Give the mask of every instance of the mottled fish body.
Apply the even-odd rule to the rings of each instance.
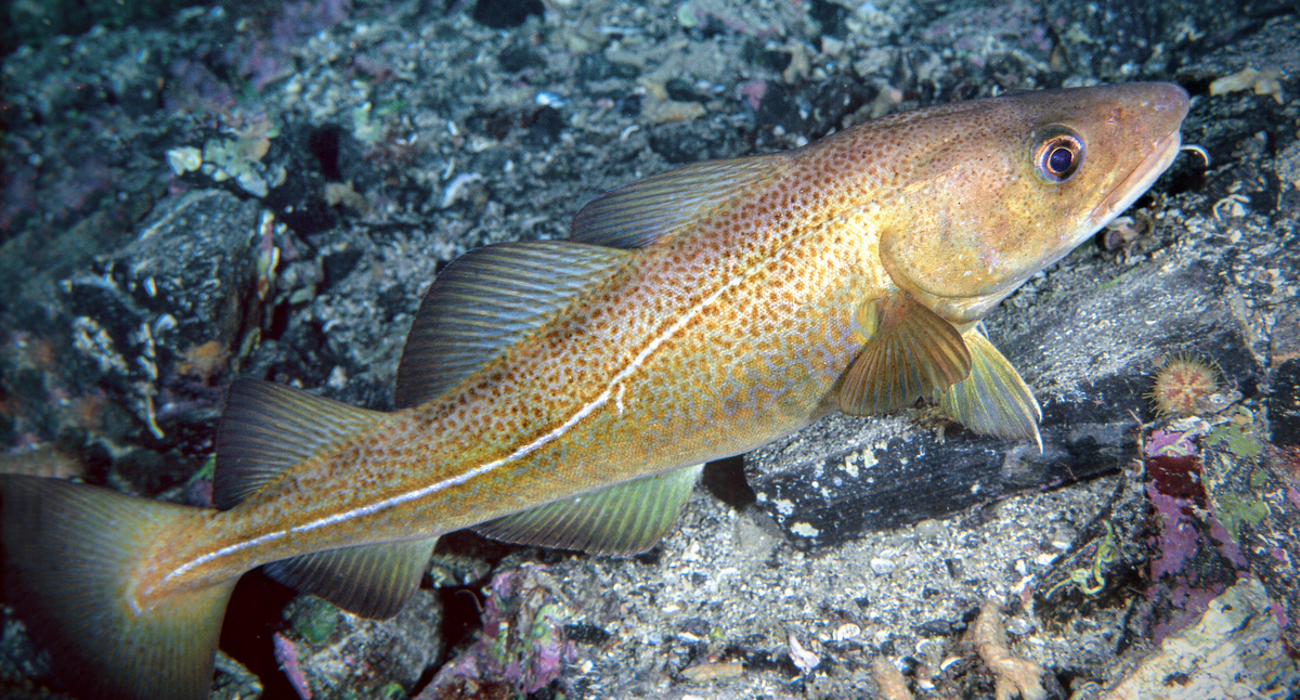
[[[588,203],[575,217],[571,240],[499,244],[469,252],[441,273],[423,302],[398,372],[395,412],[367,411],[278,385],[247,379],[232,384],[218,435],[214,510],[167,505],[55,480],[0,475],[0,519],[5,596],[49,649],[71,688],[83,697],[196,698],[206,696],[216,642],[229,591],[242,573],[263,564],[272,577],[365,616],[394,615],[414,590],[438,535],[469,526],[498,539],[626,555],[650,548],[670,527],[705,461],[753,450],[834,410],[857,414],[888,412],[925,398],[975,431],[1037,441],[1038,406],[1026,383],[978,329],[978,322],[1026,279],[1079,245],[1143,194],[1176,156],[1188,95],[1177,86],[1155,83],[1025,93],[934,107],[868,122],[791,152],[692,165],[617,188]]]

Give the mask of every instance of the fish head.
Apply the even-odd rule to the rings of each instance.
[[[907,157],[911,169],[904,181],[902,218],[893,219],[880,236],[880,262],[894,283],[950,322],[964,325],[978,320],[1031,276],[1066,255],[1132,204],[1166,170],[1181,148],[1180,127],[1190,104],[1184,89],[1168,83],[1134,83],[1110,86],[1036,91],[959,103],[909,124],[914,145]]]

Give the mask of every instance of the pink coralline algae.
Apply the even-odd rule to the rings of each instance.
[[[1045,56],[1051,51],[1052,42],[1039,5],[1019,0],[997,5],[956,10],[942,16],[925,29],[921,35],[927,42],[950,46],[959,52],[972,54],[972,61],[980,66],[987,57],[989,36],[1014,40],[1013,46]]]
[[[487,599],[483,611],[483,626],[475,643],[441,669],[427,688],[419,696],[421,700],[461,696],[456,694],[465,688],[506,685],[525,695],[538,691],[560,678],[564,665],[576,659],[576,647],[567,637],[564,626],[570,612],[560,588],[541,565],[525,565],[518,569],[501,572],[494,577],[487,588]]]
[[[1148,485],[1148,497],[1161,517],[1160,534],[1157,540],[1158,554],[1150,563],[1150,576],[1153,581],[1167,575],[1175,575],[1182,571],[1185,564],[1197,551],[1199,540],[1199,533],[1189,517],[1183,514],[1183,510],[1188,505],[1185,500],[1161,494]]]
[[[744,100],[751,108],[757,111],[768,89],[768,84],[764,81],[758,80],[742,83],[735,88],[737,97]]]
[[[302,700],[310,700],[313,696],[310,686],[303,672],[298,663],[296,645],[281,633],[275,633],[273,639],[274,653],[277,661],[291,685]]]
[[[1153,584],[1147,595],[1153,599],[1163,599],[1167,606],[1167,615],[1153,625],[1153,635],[1157,642],[1199,617],[1211,600],[1225,590],[1236,578],[1236,572],[1247,569],[1246,560],[1214,513],[1203,482],[1203,468],[1194,435],[1164,430],[1152,434],[1146,443],[1146,464],[1148,479],[1145,489],[1149,501],[1155,509],[1159,534],[1152,542],[1156,554],[1150,562],[1150,579]]]
[[[1145,449],[1148,456],[1190,456],[1197,454],[1197,448],[1194,441],[1196,435],[1179,431],[1155,430],[1146,441]]]
[[[351,6],[350,0],[322,0],[315,2],[305,0],[281,4],[279,13],[272,21],[269,31],[251,31],[237,42],[230,57],[237,66],[240,74],[249,77],[254,87],[260,91],[265,85],[291,74],[295,69],[291,50],[312,36],[331,28],[348,17]]]

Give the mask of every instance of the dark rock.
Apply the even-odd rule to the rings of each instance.
[[[1269,400],[1269,414],[1272,427],[1271,441],[1278,446],[1296,447],[1300,445],[1300,360],[1290,359],[1282,363],[1274,373],[1272,382],[1273,390]]]
[[[681,631],[691,634],[697,637],[703,638],[707,637],[712,629],[712,624],[703,618],[693,617],[685,621],[681,627]]]
[[[650,147],[667,161],[674,164],[682,164],[721,157],[722,152],[734,154],[741,151],[742,143],[737,133],[726,125],[709,120],[698,120],[690,123],[677,122],[661,124],[654,127],[650,136]]]
[[[340,181],[344,179],[339,163],[341,147],[341,142],[345,136],[340,126],[332,124],[327,124],[310,131],[308,137],[308,148],[317,161],[321,172],[327,180]]]
[[[254,201],[242,201],[223,190],[204,190],[172,199],[142,226],[135,241],[98,263],[92,273],[77,275],[66,282],[68,311],[78,338],[79,367],[90,374],[80,381],[100,387],[131,412],[160,444],[170,431],[183,431],[207,435],[217,414],[220,395],[216,384],[233,376],[267,320],[265,302],[274,289],[276,250],[290,243],[287,231],[263,217]],[[206,450],[207,437],[189,449]]]
[[[917,634],[923,637],[944,637],[954,635],[954,627],[953,623],[947,620],[937,619],[928,621],[914,627]]]
[[[477,0],[473,12],[473,18],[481,24],[493,29],[507,29],[522,25],[528,16],[532,15],[540,17],[544,15],[545,9],[541,0]]]
[[[546,64],[545,59],[535,50],[527,44],[516,43],[509,46],[498,54],[497,59],[502,69],[509,73],[515,73],[530,68],[544,68]]]
[[[701,477],[701,485],[716,497],[730,505],[737,510],[743,510],[755,502],[756,496],[746,481],[744,473],[744,460],[738,457],[707,463]]]
[[[335,124],[312,126],[291,120],[283,126],[281,135],[271,141],[270,149],[264,161],[283,167],[284,180],[271,188],[263,199],[264,204],[284,223],[301,236],[312,236],[336,226],[341,218],[339,212],[325,197],[326,183],[348,183],[359,193],[380,184],[380,176],[365,157],[363,145],[348,131]]]
[[[353,271],[364,254],[361,250],[354,248],[346,248],[335,250],[322,257],[323,288],[327,289],[331,286],[336,284]]]
[[[553,143],[559,140],[560,135],[567,123],[562,113],[553,107],[545,105],[532,114],[528,133],[524,140],[526,144],[541,146]]]
[[[196,465],[192,460],[177,459],[175,455],[165,455],[153,450],[137,447],[128,447],[112,456],[112,470],[111,477],[116,483],[126,485],[130,491],[145,494],[159,493],[186,484]],[[191,417],[212,419],[211,412]],[[202,431],[205,442],[199,442],[200,446],[206,444],[206,431]]]
[[[600,646],[612,638],[612,635],[607,631],[594,625],[584,624],[571,624],[565,626],[565,631],[569,639],[578,644],[592,646]]]
[[[792,54],[785,51],[767,50],[763,50],[755,53],[752,57],[754,63],[775,73],[780,73],[786,69],[790,64],[792,60]]]
[[[848,76],[838,75],[816,86],[810,98],[810,113],[808,122],[803,133],[811,139],[824,137],[843,126],[844,119],[875,99],[879,92],[878,88],[864,84]]]
[[[788,133],[803,134],[807,124],[811,117],[811,105],[803,94],[779,83],[770,83],[762,98],[755,116],[758,126],[769,128],[780,127]]]
[[[777,650],[771,651],[743,646],[729,645],[722,651],[722,656],[729,659],[738,659],[742,661],[746,670],[763,671],[775,671],[789,678],[798,678],[803,674],[795,665],[791,659],[788,648],[784,647]]]
[[[634,80],[639,76],[640,71],[637,67],[630,64],[611,61],[602,54],[598,53],[583,56],[575,75],[577,79],[590,83],[609,80],[609,79]]]
[[[706,102],[714,97],[706,91],[702,91],[693,83],[681,78],[672,78],[664,85],[670,99],[683,102]]]
[[[496,140],[504,140],[520,121],[520,115],[512,112],[493,111],[474,115],[465,123],[468,129],[482,133]]]
[[[636,117],[640,115],[642,107],[642,99],[640,95],[628,95],[618,101],[619,112],[624,116],[629,117]]]
[[[820,25],[822,34],[831,36],[842,40],[846,38],[848,29],[845,25],[845,21],[850,15],[850,8],[830,0],[811,0],[809,4],[808,15]]]

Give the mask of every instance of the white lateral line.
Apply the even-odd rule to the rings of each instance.
[[[279,539],[291,533],[302,533],[372,514],[432,495],[446,489],[464,484],[477,477],[491,472],[500,467],[522,458],[561,437],[577,424],[607,403],[620,383],[638,369],[661,345],[723,295],[762,269],[761,265],[748,269],[728,282],[688,311],[644,348],[626,367],[614,376],[605,389],[597,398],[583,407],[558,427],[501,459],[486,463],[453,477],[411,491],[322,518],[286,530],[269,533],[204,554],[175,569],[164,578],[164,582],[193,568],[218,558]]]

